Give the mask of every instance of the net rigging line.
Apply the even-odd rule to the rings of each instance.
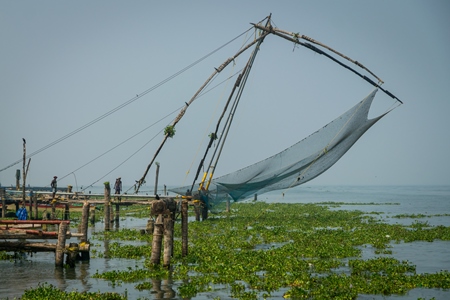
[[[163,85],[173,79],[185,72],[220,50],[228,45],[245,34],[249,31],[253,29],[251,26],[250,28],[224,44],[185,67],[174,74],[170,76],[148,89],[144,91],[132,98],[102,115],[89,122],[84,125],[50,143],[43,147],[27,155],[26,159],[38,154],[43,151],[48,149],[57,144],[76,134],[100,121],[121,109],[125,107],[139,99]],[[22,158],[0,169],[0,173],[10,168],[23,161]]]
[[[69,176],[75,172],[79,170],[93,162],[115,149],[143,132],[157,124],[171,115],[172,115],[181,109],[184,105],[176,109],[171,112],[157,121],[128,138],[107,151],[88,162],[66,175],[60,178],[61,180]],[[109,172],[101,177],[100,178],[83,189],[80,190],[83,191],[92,186],[99,181],[114,171],[135,155],[140,151],[147,145],[156,138],[157,135],[161,133],[164,130],[162,129],[150,140],[147,142],[130,156],[115,167]],[[239,71],[226,78],[226,79],[200,94],[197,98],[199,98],[225,83],[230,79],[237,75],[241,71]],[[126,191],[127,193],[131,188]]]
[[[76,172],[95,161],[112,151],[120,146],[124,144],[132,139],[150,128],[154,126],[171,115],[172,115],[177,112],[180,108],[177,108],[177,109],[166,115],[150,125],[131,136],[113,147],[94,158],[88,162],[79,167],[66,175],[61,177],[60,180],[61,180]]]

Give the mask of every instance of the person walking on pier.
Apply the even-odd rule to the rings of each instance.
[[[52,182],[51,180],[52,196],[52,201],[55,197],[57,188],[57,176],[54,176]]]
[[[121,177],[117,178],[114,186],[116,196],[117,195],[120,195],[122,189],[122,184]],[[119,196],[118,199],[120,202],[121,198],[121,197]]]

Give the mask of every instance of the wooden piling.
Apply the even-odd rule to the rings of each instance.
[[[206,204],[205,203],[201,203],[200,208],[201,208],[202,220],[203,221],[207,219],[208,217],[208,208]]]
[[[64,216],[64,220],[69,220],[70,218],[69,204],[67,202],[65,205]]]
[[[163,226],[164,228],[163,219],[164,219],[162,214],[159,214],[154,225],[153,239],[152,243],[151,264],[155,265],[159,265],[160,263],[161,249],[161,245],[163,234]]]
[[[105,231],[109,231],[110,229],[110,186],[109,182],[105,182],[104,185],[105,185],[104,194],[104,202],[105,200],[104,207],[104,217]]]
[[[117,226],[119,224],[120,214],[120,207],[119,203],[116,203],[115,208],[115,220]]]
[[[182,257],[186,257],[188,254],[188,201],[184,200],[183,199],[181,206],[181,223],[182,229],[181,227],[182,235]]]
[[[2,205],[2,219],[5,218],[6,214],[6,197],[5,188],[0,188],[0,197]]]
[[[56,200],[54,199],[52,200],[51,215],[51,220],[55,220],[56,218]]]
[[[146,230],[147,234],[153,234],[154,227],[154,223],[153,219],[149,219],[147,222]]]
[[[68,222],[61,222],[59,226],[58,239],[55,255],[55,266],[58,267],[63,267],[64,263],[64,255],[66,238],[66,234],[68,226]]]
[[[37,196],[35,193],[33,196],[34,207],[35,213],[34,217],[35,215],[35,220],[38,220],[39,219],[38,210],[38,201]]]
[[[111,202],[110,203],[110,223],[114,223],[114,208]]]
[[[91,224],[95,224],[95,221],[96,209],[94,208],[90,210],[90,222]]]
[[[163,265],[164,267],[169,268],[172,254],[173,242],[173,225],[172,214],[169,214],[164,216],[164,246]]]
[[[82,236],[80,240],[82,241],[80,242],[87,242],[88,238],[87,236],[88,234],[88,227],[89,211],[90,205],[88,201],[85,201],[83,204],[82,211],[81,230]]]
[[[81,230],[82,236],[80,240],[82,244],[86,244],[88,241],[88,231],[89,211],[90,205],[88,201],[83,202],[82,215]],[[90,252],[88,251],[82,251],[81,254],[81,260],[86,261],[90,260]]]
[[[200,204],[198,200],[196,201],[194,201],[194,205],[195,219],[196,221],[200,221]]]

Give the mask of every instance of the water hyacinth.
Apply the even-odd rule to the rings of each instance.
[[[171,267],[167,269],[150,263],[152,235],[143,235],[136,229],[122,229],[115,231],[95,233],[93,239],[110,241],[106,257],[136,259],[136,267],[94,274],[93,277],[110,281],[113,286],[125,282],[134,282],[137,290],[151,290],[155,280],[169,280],[178,283],[175,293],[177,297],[190,298],[217,290],[227,294],[227,298],[252,299],[279,297],[301,299],[354,299],[363,294],[380,295],[402,295],[417,287],[450,289],[450,276],[448,270],[432,274],[417,274],[415,266],[407,261],[400,261],[391,257],[393,244],[402,242],[450,240],[450,228],[443,226],[431,226],[425,222],[415,222],[409,226],[396,224],[392,225],[384,223],[377,219],[377,213],[369,214],[360,211],[332,210],[328,204],[293,204],[253,202],[233,204],[231,212],[213,215],[204,222],[189,222],[189,251],[187,257],[181,257],[181,222],[175,222],[174,252]],[[373,258],[362,260],[362,249],[370,249]]]

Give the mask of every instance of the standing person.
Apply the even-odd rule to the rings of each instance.
[[[57,176],[54,176],[52,182],[51,180],[52,196],[52,201],[55,197],[57,188]]]
[[[114,186],[115,192],[116,195],[120,195],[122,189],[122,185],[121,178],[120,176],[119,178],[117,178]],[[121,200],[121,197],[118,197],[118,200]]]

